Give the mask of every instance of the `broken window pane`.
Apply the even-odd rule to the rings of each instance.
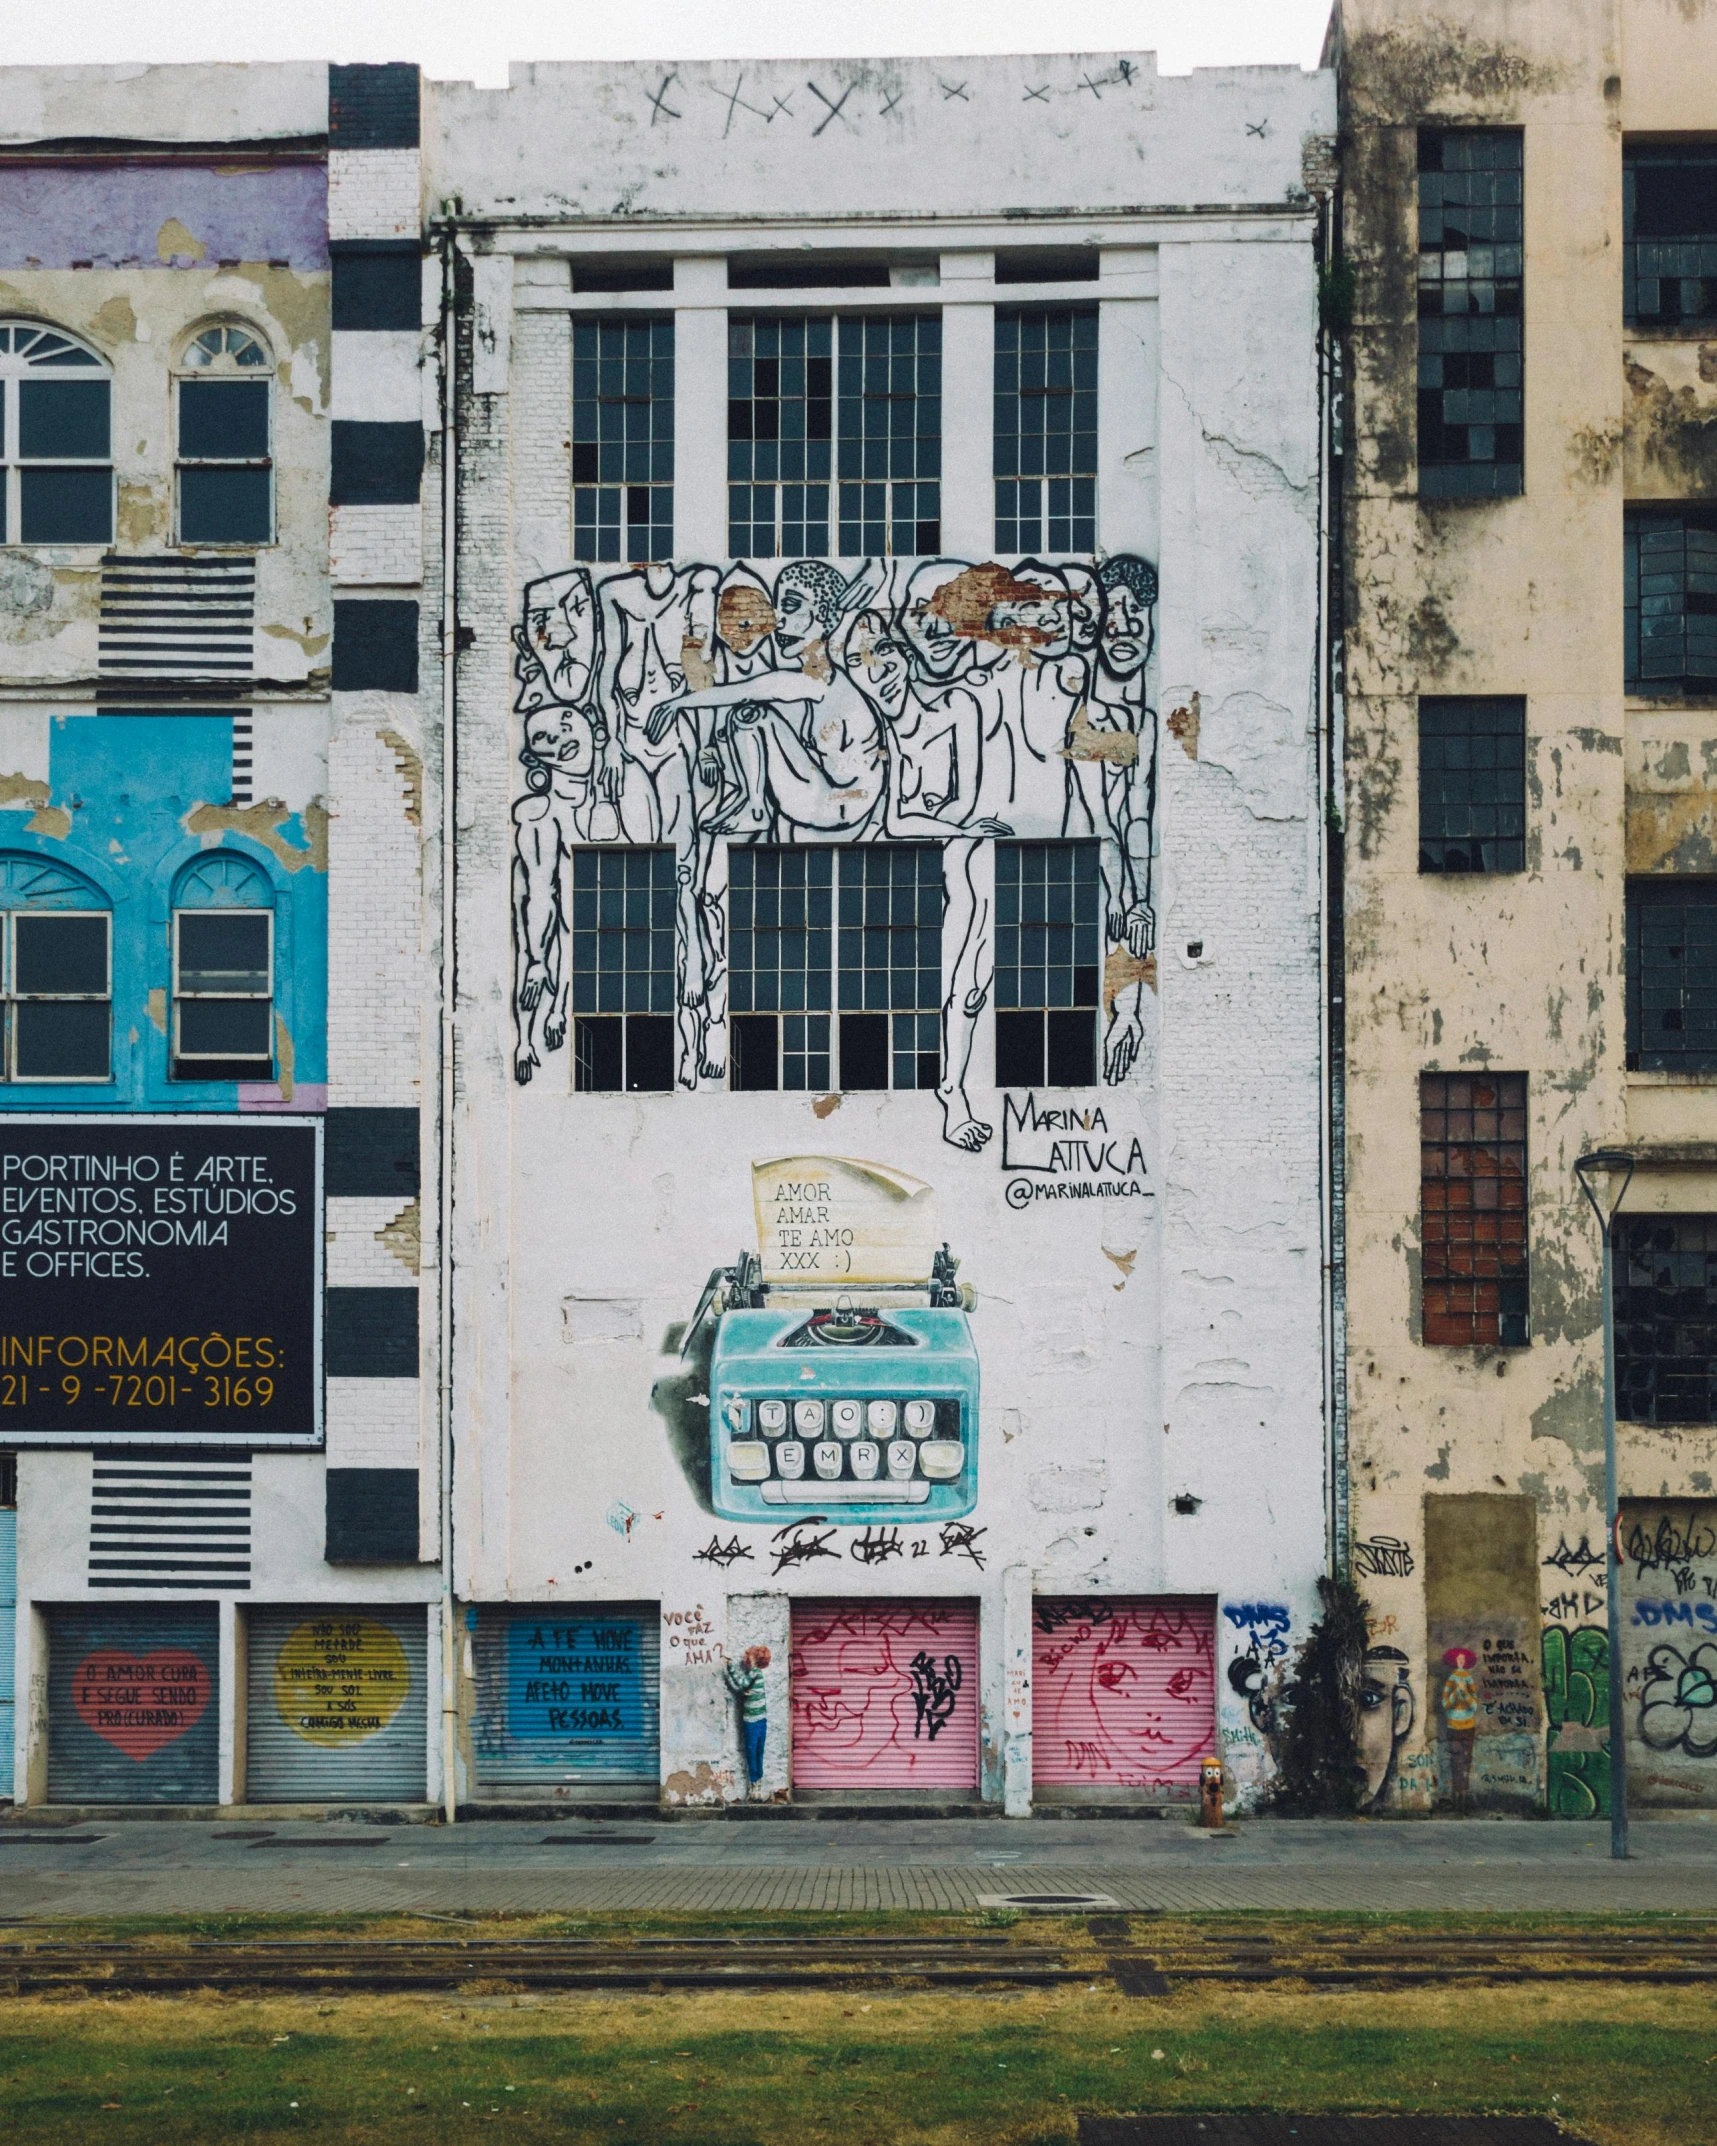
[[[833,414],[833,320],[829,317],[730,318],[729,333],[729,552],[734,557],[822,555],[828,551]]]
[[[1421,1075],[1422,1339],[1430,1346],[1526,1346],[1528,1338],[1526,1075],[1464,1075]]]
[[[1524,870],[1525,784],[1525,700],[1519,697],[1443,698],[1425,696],[1419,702],[1420,782],[1420,870],[1427,873],[1516,872]]]
[[[1617,1415],[1625,1421],[1660,1425],[1707,1425],[1717,1420],[1717,1216],[1697,1215],[1623,1215],[1615,1221],[1614,1304]]]
[[[1420,132],[1418,185],[1419,253],[1418,487],[1420,497],[1489,497],[1516,494],[1523,490],[1522,137],[1517,131],[1466,129]]]
[[[1084,1086],[1095,1085],[1101,958],[1099,857],[1095,842],[1001,842],[996,847],[996,1077],[998,1087]]]
[[[1706,508],[1626,509],[1624,527],[1624,687],[1633,694],[1717,691],[1717,510]]]
[[[1683,145],[1659,146],[1628,145],[1624,151],[1624,311],[1629,323],[1708,326],[1717,319],[1717,150]]]
[[[674,1025],[676,886],[674,854],[669,848],[609,848],[578,849],[573,855],[570,999],[574,1031],[575,1087],[581,1091],[666,1091],[675,1084],[675,1033]]]
[[[1717,1069],[1717,882],[1667,876],[1661,879],[1631,879],[1626,894],[1627,973],[1626,977],[1627,1063],[1629,1070],[1706,1072]]]

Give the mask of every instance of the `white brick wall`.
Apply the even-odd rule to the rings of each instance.
[[[416,1281],[417,1267],[405,1264],[380,1235],[418,1204],[392,1196],[378,1197],[330,1197],[326,1204],[326,1252],[325,1277],[328,1287],[400,1288]]]
[[[327,1435],[327,1463],[329,1467],[419,1468],[421,1383],[415,1379],[329,1378],[326,1383]]]
[[[421,777],[415,740],[417,702],[407,695],[336,694],[335,731],[330,747],[329,1101],[334,1105],[418,1105],[427,967],[421,932],[420,827],[407,815],[421,811]]]
[[[329,508],[331,574],[336,586],[415,586],[422,578],[421,508],[415,504],[344,504]],[[416,407],[408,405],[408,414],[416,416]]]
[[[328,162],[329,239],[417,238],[420,226],[420,158],[417,148],[392,150],[330,151]]]
[[[419,415],[421,404],[420,372],[425,359],[423,331],[417,329],[335,330],[333,334],[330,414],[334,419],[376,422],[398,421]]]

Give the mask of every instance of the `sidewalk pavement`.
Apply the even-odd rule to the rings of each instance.
[[[1219,1836],[1164,1821],[835,1820],[805,1825],[753,1826],[663,1822],[642,1811],[636,1820],[379,1825],[345,1819],[220,1822],[91,1819],[65,1828],[0,1827],[0,1916],[13,1923],[51,1917],[280,1912],[427,1912],[975,1910],[1010,1896],[1049,1895],[1129,1910],[1532,1911],[1558,1914],[1652,1912],[1717,1915],[1717,1824],[1670,1817],[1634,1821],[1631,1861],[1611,1862],[1607,1825],[1534,1820],[1241,1821]]]

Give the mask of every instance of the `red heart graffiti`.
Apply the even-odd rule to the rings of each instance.
[[[143,1656],[117,1647],[92,1652],[72,1673],[72,1699],[83,1724],[132,1759],[142,1763],[156,1751],[187,1733],[198,1722],[213,1693],[213,1675],[209,1666],[186,1648],[160,1647]]]

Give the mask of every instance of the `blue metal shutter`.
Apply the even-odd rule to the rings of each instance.
[[[50,1612],[49,1801],[61,1803],[216,1803],[218,1799],[218,1611],[212,1606],[149,1605],[130,1608],[59,1609]]]
[[[560,1782],[588,1785],[655,1782],[659,1779],[659,1611],[656,1605],[485,1607],[478,1612],[475,1651],[478,1706],[475,1734],[476,1768],[480,1787],[547,1787]]]
[[[0,1507],[0,1798],[13,1794],[13,1771],[15,1718],[14,1695],[16,1631],[16,1509]]]

